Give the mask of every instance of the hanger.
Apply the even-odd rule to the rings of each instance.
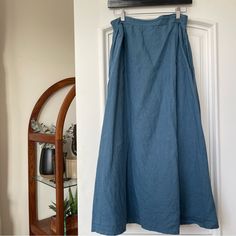
[[[176,19],[180,19],[181,11],[180,7],[178,7],[180,6],[176,7],[175,11],[176,13]]]
[[[166,8],[153,11],[146,11],[142,12],[142,11],[136,9],[135,11],[129,10],[127,13],[124,8],[117,10],[118,11],[114,10],[113,9],[114,15],[119,15],[121,19],[121,21],[125,21],[125,18],[128,13],[130,14],[128,15],[154,15],[162,13],[173,13],[175,10],[176,18],[176,19],[180,19],[181,13],[182,12],[187,12],[187,8],[182,8],[179,6],[175,8],[175,9],[171,8],[166,9]]]
[[[124,9],[122,9],[121,12],[121,21],[125,21],[125,14],[126,14]]]

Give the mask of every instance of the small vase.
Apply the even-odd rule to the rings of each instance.
[[[69,178],[76,179],[77,177],[77,158],[67,158],[65,159],[66,165],[66,177]]]
[[[55,174],[55,149],[46,148],[42,148],[40,157],[39,172],[42,177],[49,178],[54,178]]]

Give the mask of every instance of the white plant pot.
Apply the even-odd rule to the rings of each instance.
[[[77,158],[67,158],[65,159],[66,161],[66,177],[69,178],[76,179],[77,177]]]

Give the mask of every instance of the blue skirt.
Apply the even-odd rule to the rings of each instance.
[[[186,30],[187,16],[183,15],[179,19],[173,14],[150,20],[144,20],[128,17],[123,21],[116,19],[112,21],[113,31],[113,40],[110,55],[108,92],[100,145],[95,187],[93,208],[92,231],[107,235],[116,235],[126,231],[126,223],[138,223],[145,229],[170,234],[178,234],[180,224],[195,224],[208,229],[218,228],[218,222],[210,183],[206,147],[201,122],[200,109],[190,46]]]

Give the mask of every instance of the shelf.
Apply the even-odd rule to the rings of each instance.
[[[51,187],[56,188],[56,183],[55,185],[54,181],[50,180],[51,179],[44,178],[40,176],[37,176],[33,178],[35,179],[35,180],[47,185]],[[77,186],[77,179],[69,179],[71,180],[64,181],[64,188],[68,188],[70,187]]]
[[[51,218],[50,217],[42,220],[39,220],[32,224],[30,228],[31,228],[32,233],[36,235],[55,235],[57,234],[53,232],[50,228],[50,222]],[[65,234],[70,235],[78,235],[77,229],[73,229],[75,230],[67,231],[67,233]]]
[[[48,143],[55,144],[55,135],[49,134],[36,133],[32,132],[33,133],[29,133],[29,140],[32,141],[37,142]]]
[[[38,235],[55,235],[55,234],[50,228],[50,217],[42,220],[39,220],[32,224],[31,226],[31,230],[33,234]]]
[[[61,181],[64,175],[63,140],[63,129],[67,111],[75,96],[75,77],[64,79],[54,84],[47,89],[45,91],[38,99],[31,113],[28,126],[28,173],[29,187],[28,189],[29,195],[28,199],[29,203],[29,235],[63,235],[64,231],[64,193],[65,193],[64,189],[73,186],[77,186],[77,179],[71,179],[68,181]],[[60,90],[68,86],[72,86],[63,101],[58,113],[55,130],[55,134],[51,134],[37,133],[33,132],[31,125],[32,120],[38,121],[40,115],[48,100]],[[56,201],[57,205],[56,207],[57,221],[55,222],[57,231],[55,234],[50,228],[51,222],[51,217],[43,220],[38,220],[38,196],[37,191],[40,186],[39,182],[51,187],[55,189]],[[51,176],[57,179],[57,184],[49,179],[37,175],[39,175],[37,162],[39,145],[36,143],[47,143],[55,145],[55,176]],[[78,235],[77,229],[72,232],[67,232],[67,235]]]

